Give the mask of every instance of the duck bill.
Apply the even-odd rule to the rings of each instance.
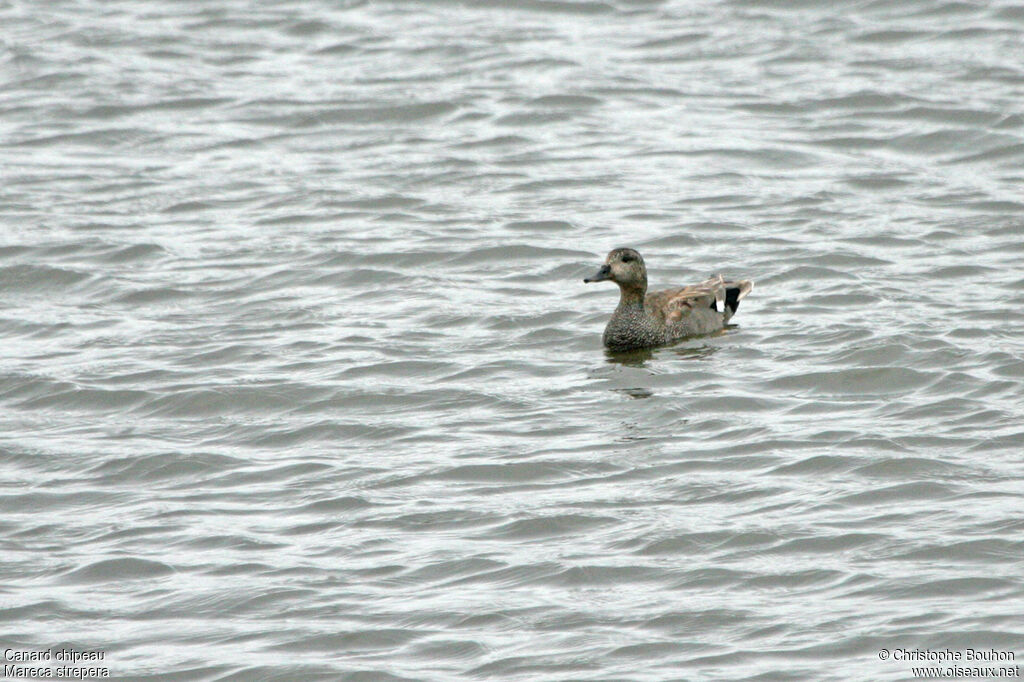
[[[583,280],[584,283],[589,283],[607,280],[611,278],[611,271],[609,265],[605,264],[593,275]]]

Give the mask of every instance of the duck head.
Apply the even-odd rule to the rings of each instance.
[[[647,283],[646,267],[642,258],[636,250],[629,248],[618,248],[609,252],[602,267],[593,275],[584,279],[584,283],[588,283],[609,280],[613,281],[623,289],[634,289],[645,290]]]

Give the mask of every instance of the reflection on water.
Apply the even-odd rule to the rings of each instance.
[[[641,349],[629,351],[620,351],[620,352],[604,349],[608,363],[621,365],[629,367],[644,367],[648,361],[654,357],[655,353],[655,349]]]
[[[676,359],[685,360],[703,360],[708,359],[720,350],[720,346],[704,344],[696,347],[680,347],[678,346],[667,348],[666,351],[674,355]]]
[[[632,399],[645,399],[654,395],[654,392],[646,388],[635,387],[633,388],[616,388],[612,389],[613,392],[620,393]]]
[[[700,360],[709,358],[719,350],[718,346],[705,343],[698,346],[671,346],[620,352],[605,349],[607,363],[631,367],[645,367],[647,362],[662,354],[681,360]]]
[[[697,346],[675,346],[636,350],[624,352],[605,351],[606,361],[612,368],[619,367],[619,371],[613,370],[617,376],[617,384],[608,389],[631,399],[648,399],[656,394],[655,385],[666,388],[666,393],[674,392],[676,387],[672,377],[687,374],[685,367],[675,367],[675,360],[705,360],[710,358],[721,349],[717,346],[704,343]],[[622,383],[633,383],[623,387]],[[645,370],[640,372],[634,370]],[[647,385],[636,385],[642,383]]]

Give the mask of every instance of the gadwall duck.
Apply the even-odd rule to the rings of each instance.
[[[711,333],[722,329],[737,310],[739,303],[754,287],[751,281],[727,281],[719,274],[699,284],[647,294],[647,273],[643,259],[635,249],[620,248],[610,251],[598,272],[582,281],[586,283],[608,280],[615,282],[620,287],[620,300],[603,334],[603,344],[613,351],[631,350],[664,344],[686,337]]]

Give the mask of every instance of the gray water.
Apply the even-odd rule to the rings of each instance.
[[[912,680],[911,661],[880,658],[879,650],[992,650],[1024,656],[1024,465],[1024,10],[1013,2],[540,0],[444,2],[0,2],[0,530],[0,646],[16,650],[99,650],[111,678],[165,680]],[[581,284],[611,248],[625,244],[645,254],[653,288],[684,284],[717,272],[758,282],[726,333],[637,354],[608,355],[599,337],[618,296],[612,284]]]

